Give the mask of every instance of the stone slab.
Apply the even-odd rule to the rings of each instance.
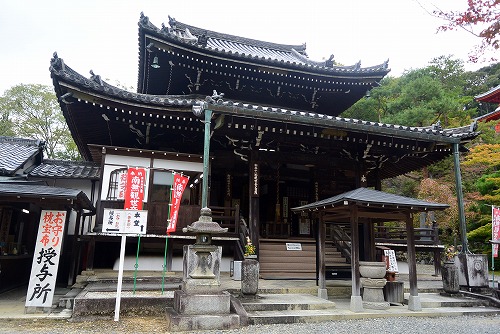
[[[171,332],[191,331],[206,330],[223,330],[236,329],[240,327],[240,322],[238,314],[216,315],[182,315],[178,313],[172,308],[167,308],[166,317],[168,321],[168,327]]]
[[[174,308],[177,313],[184,315],[213,315],[230,314],[230,294],[226,292],[222,292],[217,294],[193,294],[178,290],[174,292]]]

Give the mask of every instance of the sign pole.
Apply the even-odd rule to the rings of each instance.
[[[135,296],[136,289],[136,285],[138,266],[139,266],[138,263],[139,254],[140,246],[141,235],[139,233],[138,236],[138,241],[136,255],[136,260],[134,268],[135,268],[134,273],[134,278],[133,293]]]
[[[120,251],[119,268],[118,277],[117,288],[116,299],[115,308],[114,321],[119,321],[119,315],[121,299],[122,282],[123,278],[124,263],[126,243],[126,234],[121,235],[121,246]]]

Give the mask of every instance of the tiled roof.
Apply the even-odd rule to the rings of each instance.
[[[473,98],[478,101],[493,103],[500,103],[500,85],[497,86],[492,88],[486,92],[476,96]]]
[[[39,140],[26,139],[9,137],[0,136],[0,175],[14,175],[18,170],[22,169],[27,161],[34,156],[41,153],[43,149],[44,143]]]
[[[357,131],[383,133],[390,135],[397,135],[412,138],[417,138],[435,140],[453,141],[471,139],[479,135],[476,131],[477,126],[475,122],[469,125],[457,128],[444,129],[438,124],[425,127],[414,127],[375,122],[327,115],[304,111],[292,110],[220,99],[215,100],[210,97],[204,97],[197,95],[152,95],[129,92],[106,83],[97,76],[87,79],[64,64],[63,60],[54,54],[50,69],[54,80],[67,82],[74,86],[80,86],[83,91],[98,95],[105,95],[109,97],[131,102],[154,106],[190,108],[196,105],[202,105],[215,111],[231,114],[242,114],[257,118],[284,121],[292,121],[307,124],[315,124],[319,126],[352,130]],[[64,103],[71,103],[72,96],[67,96],[62,106],[64,110]],[[58,95],[59,100],[63,101],[63,97]]]
[[[466,126],[455,128],[443,129],[439,123],[424,127],[415,127],[376,122],[347,118],[294,110],[242,103],[235,101],[212,100],[207,108],[216,111],[223,111],[227,110],[234,114],[243,114],[248,113],[255,117],[267,118],[266,117],[286,119],[288,121],[302,120],[306,123],[315,124],[335,128],[348,128],[354,131],[361,131],[383,133],[391,135],[406,135],[409,137],[420,137],[429,135],[455,139],[469,139],[474,138],[478,135],[476,122]]]
[[[60,178],[79,179],[90,179],[97,180],[100,176],[100,166],[91,162],[79,162],[55,160],[44,160],[42,163],[29,172],[29,176],[34,177]]]
[[[425,201],[375,190],[367,188],[359,188],[354,190],[319,201],[305,205],[300,207],[292,208],[293,211],[304,211],[313,210],[317,208],[339,204],[344,205],[344,201],[373,206],[374,205],[386,206],[395,207],[393,206],[406,207],[416,209],[429,209],[440,210],[448,208],[450,205]]]
[[[327,61],[315,61],[311,60],[307,57],[305,44],[299,45],[289,45],[266,42],[212,31],[185,24],[169,17],[169,28],[163,25],[161,29],[158,28],[149,21],[149,18],[141,13],[141,18],[138,24],[141,28],[170,40],[174,40],[194,47],[226,55],[234,56],[249,60],[254,59],[281,65],[285,64],[302,68],[306,67],[329,72],[349,73],[354,72],[364,73],[379,72],[389,73],[388,61],[378,65],[364,68],[362,68],[360,62],[350,66],[335,66],[331,55]]]
[[[203,98],[195,95],[158,95],[142,94],[128,91],[107,83],[98,75],[92,75],[89,79],[75,71],[64,63],[63,59],[58,57],[57,53],[54,53],[50,66],[51,77],[55,80],[76,84],[91,90],[96,93],[115,98],[125,101],[144,104],[161,107],[170,106],[174,106],[190,108],[198,100]],[[71,104],[73,97],[64,95],[65,96],[58,96],[59,102],[65,104]]]
[[[6,183],[0,183],[0,196],[15,196],[18,198],[52,200],[62,200],[75,201],[81,208],[94,211],[95,209],[91,202],[83,191],[74,189],[55,187],[35,184],[28,182],[8,182]]]

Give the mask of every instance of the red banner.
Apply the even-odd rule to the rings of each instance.
[[[492,206],[492,240],[500,240],[500,208]],[[498,244],[493,244],[493,257],[498,257]]]
[[[144,187],[146,172],[144,168],[129,168],[127,172],[127,179],[125,195],[125,201],[124,210],[142,210],[144,195]]]
[[[178,218],[178,214],[179,208],[181,204],[182,196],[190,177],[181,175],[182,174],[173,173],[173,185],[171,198],[170,219],[167,229],[167,234],[175,231]]]

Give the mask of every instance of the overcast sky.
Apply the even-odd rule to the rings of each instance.
[[[142,11],[157,28],[164,22],[167,26],[169,15],[178,21],[210,30],[271,42],[286,44],[306,44],[309,57],[313,60],[321,60],[334,53],[335,60],[345,65],[352,65],[360,60],[363,67],[379,64],[389,59],[390,75],[399,76],[406,69],[425,67],[431,59],[444,55],[452,55],[466,61],[468,53],[479,40],[464,31],[435,33],[442,21],[427,14],[415,0],[352,0],[346,1],[324,0],[297,1],[285,0],[218,1],[130,0],[2,0],[0,7],[0,93],[19,83],[36,83],[52,85],[48,68],[54,50],[71,68],[88,77],[91,69],[112,84],[118,84],[136,87],[138,68],[138,22]],[[465,4],[467,0],[420,0],[431,11],[434,4],[444,8]],[[466,69],[475,70],[488,64],[466,64]]]

